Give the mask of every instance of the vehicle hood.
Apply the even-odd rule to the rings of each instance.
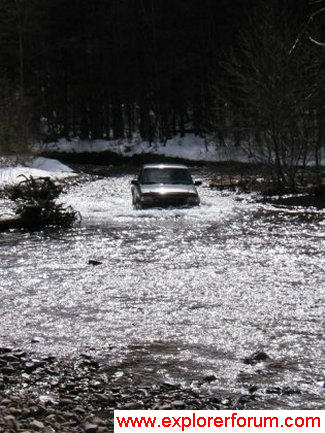
[[[140,185],[142,195],[143,194],[159,194],[163,195],[174,194],[193,194],[197,195],[197,193],[196,189],[194,185],[175,184],[169,185],[157,185],[153,184],[151,185]]]

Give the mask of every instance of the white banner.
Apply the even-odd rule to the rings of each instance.
[[[170,410],[166,411],[144,410],[130,411],[116,410],[114,413],[114,433],[143,432],[147,431],[158,433],[172,431],[173,433],[182,432],[192,433],[218,431],[218,433],[247,433],[260,432],[269,433],[276,432],[280,433],[284,432],[291,433],[320,433],[325,431],[325,410],[247,410],[235,411],[223,410],[219,411],[215,410]]]

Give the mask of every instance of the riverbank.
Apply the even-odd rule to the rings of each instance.
[[[48,433],[65,432],[105,433],[113,431],[113,409],[234,409],[245,408],[248,403],[255,400],[254,388],[245,396],[236,399],[226,398],[214,395],[209,395],[203,391],[183,388],[178,384],[166,382],[149,386],[138,381],[131,375],[111,367],[86,353],[70,359],[59,359],[52,356],[36,357],[16,348],[0,347],[0,430],[4,432],[32,432],[39,431]],[[214,376],[203,377],[202,384],[214,381]]]

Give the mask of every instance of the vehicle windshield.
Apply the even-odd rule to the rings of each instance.
[[[188,169],[178,168],[148,168],[143,170],[142,175],[140,181],[141,184],[184,184],[189,185],[193,183],[190,175]]]

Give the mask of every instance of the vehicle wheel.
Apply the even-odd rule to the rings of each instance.
[[[132,193],[132,203],[133,207],[135,210],[139,210],[143,208],[142,207],[140,203],[138,202],[134,193]]]

